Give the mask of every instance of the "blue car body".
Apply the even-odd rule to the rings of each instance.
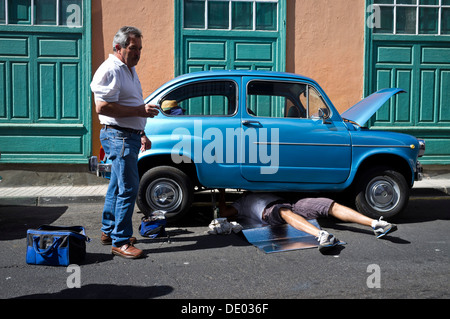
[[[139,167],[142,176],[160,166],[159,173],[146,179],[138,197],[138,204],[141,210],[166,209],[174,217],[186,211],[192,202],[192,193],[182,188],[208,189],[227,188],[255,191],[296,192],[339,192],[356,188],[357,183],[366,180],[363,188],[371,187],[377,190],[365,190],[360,197],[366,197],[366,206],[379,206],[371,210],[360,207],[367,215],[393,216],[405,208],[405,202],[399,203],[401,196],[409,197],[406,193],[420,177],[421,168],[418,158],[424,151],[424,142],[412,136],[398,133],[370,130],[363,126],[378,109],[394,95],[405,91],[395,88],[390,88],[379,91],[364,99],[341,115],[317,82],[309,78],[294,74],[262,71],[210,71],[193,73],[180,76],[166,83],[145,99],[146,103],[161,105],[164,99],[185,95],[193,100],[201,98],[203,108],[213,109],[215,100],[221,105],[226,105],[224,114],[188,114],[180,116],[169,115],[162,111],[155,117],[148,120],[145,132],[152,142],[152,148],[139,155]],[[228,98],[219,98],[210,92],[203,96],[194,92],[197,84],[205,85],[212,82],[230,91]],[[386,171],[401,175],[404,181],[373,181],[376,177],[386,175]],[[175,169],[189,181],[185,185],[174,175],[164,176],[163,170],[168,167]],[[276,116],[266,115],[268,111],[258,108],[264,101],[281,114]],[[302,109],[310,115],[300,118],[287,116],[291,109]],[[310,109],[318,105],[316,114],[312,114]],[[302,90],[306,92],[291,94],[295,89]],[[307,99],[307,108],[302,101],[303,97]],[[378,166],[377,173],[368,173]],[[406,184],[400,189],[396,184]],[[257,112],[264,113],[261,117]],[[382,203],[389,200],[389,204]]]

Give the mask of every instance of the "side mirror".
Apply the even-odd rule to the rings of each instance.
[[[322,123],[325,124],[331,124],[331,121],[326,120],[328,119],[328,114],[327,116],[322,108],[321,107],[318,111],[319,115],[319,118],[322,119]]]

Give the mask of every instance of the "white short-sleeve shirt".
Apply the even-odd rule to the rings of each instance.
[[[95,73],[90,86],[96,100],[107,102],[114,102],[126,107],[137,107],[144,104],[141,84],[134,67],[130,68],[114,55],[110,54],[107,60],[102,63]],[[111,125],[116,125],[121,127],[142,130],[145,128],[146,118],[142,117],[127,117],[117,118],[103,115],[99,115],[100,124]]]

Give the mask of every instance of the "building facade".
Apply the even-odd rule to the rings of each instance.
[[[368,123],[369,127],[404,132],[427,140],[427,152],[422,162],[426,164],[450,164],[450,0],[157,0],[143,0],[128,2],[117,0],[0,0],[0,141],[1,163],[57,163],[84,164],[99,148],[99,125],[89,87],[93,73],[112,51],[112,38],[122,25],[138,26],[143,32],[143,54],[137,68],[145,96],[175,76],[194,71],[237,69],[285,71],[312,77],[319,82],[339,111],[343,112],[364,97],[383,87],[400,87],[408,91],[387,102]]]

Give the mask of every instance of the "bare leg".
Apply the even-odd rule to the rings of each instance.
[[[348,207],[341,205],[337,203],[333,203],[328,214],[335,217],[340,220],[347,222],[351,222],[356,223],[367,226],[371,226],[373,219],[363,215],[356,211]]]
[[[296,214],[289,209],[285,208],[280,208],[279,212],[281,216],[288,224],[297,229],[303,231],[312,235],[316,237],[318,237],[319,233],[320,230],[316,227],[310,223],[304,218],[301,216]]]

